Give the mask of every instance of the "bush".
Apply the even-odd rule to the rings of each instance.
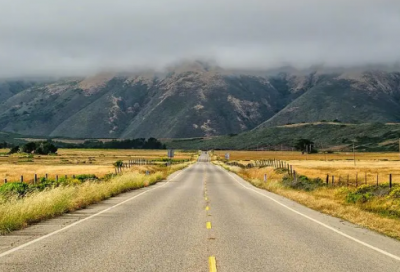
[[[84,174],[80,175],[76,175],[78,176],[74,177],[82,182],[84,182],[88,180],[98,180],[97,176],[92,174]]]
[[[397,189],[392,190],[389,195],[391,198],[399,198],[400,200],[400,188],[395,188]]]
[[[13,195],[23,196],[27,193],[29,185],[25,183],[19,183],[15,182],[13,183],[7,183],[1,186],[0,187],[0,195],[7,198]]]
[[[118,168],[122,167],[123,165],[123,161],[121,160],[117,160],[119,161],[116,161],[113,165]]]
[[[287,175],[283,177],[283,181],[282,181],[284,185],[293,189],[303,190],[308,191],[312,191],[320,187],[326,186],[322,179],[318,178],[313,179],[309,179],[308,177],[302,175],[297,177],[297,181],[295,180],[291,177]]]
[[[388,184],[383,184],[378,186],[372,185],[363,185],[359,187],[354,191],[353,192],[349,192],[346,197],[346,201],[349,203],[365,203],[375,197],[380,197],[387,196],[395,198],[400,197],[400,188],[397,188],[391,191]]]
[[[365,194],[354,192],[350,192],[346,197],[346,202],[351,203],[365,203],[367,202],[374,197],[374,194],[371,192],[363,193]]]

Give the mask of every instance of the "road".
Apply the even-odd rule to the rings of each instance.
[[[226,271],[400,271],[400,242],[311,210],[287,199],[253,187],[235,175],[208,162],[206,156],[202,154],[201,161],[182,171],[174,174],[166,181],[153,186],[127,193],[79,211],[56,218],[0,238],[0,271],[173,271]]]

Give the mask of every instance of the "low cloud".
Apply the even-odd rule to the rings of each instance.
[[[287,64],[304,67],[319,63],[331,66],[343,65],[347,66],[375,63],[392,63],[400,61],[400,34],[400,2],[389,0],[302,0],[162,0],[56,0],[0,0],[0,77],[31,75],[79,75],[108,70],[129,70],[145,68],[159,68],[182,59],[212,59],[222,66],[232,68],[269,68]]]

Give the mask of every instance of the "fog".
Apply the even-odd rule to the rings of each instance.
[[[265,69],[289,64],[299,67],[321,64],[328,66],[349,66],[379,63],[384,64],[400,61],[400,1],[388,0],[279,0],[94,0],[0,0],[0,77],[34,75],[66,76],[91,74],[102,71],[126,71],[151,68],[159,69],[181,60],[208,59],[225,68],[238,68]]]

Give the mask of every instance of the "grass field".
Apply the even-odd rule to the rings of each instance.
[[[214,154],[223,159],[225,153],[230,152],[230,161],[237,161],[246,164],[255,160],[263,160],[274,159],[286,161],[301,175],[305,175],[311,178],[320,178],[325,180],[327,175],[335,177],[336,181],[347,182],[348,178],[351,185],[356,183],[357,178],[357,184],[376,184],[378,179],[379,183],[389,181],[389,174],[392,174],[393,182],[400,183],[400,169],[398,166],[400,162],[400,157],[399,153],[356,153],[355,156],[356,159],[354,164],[354,153],[315,154],[301,154],[301,152],[258,151],[216,151]]]
[[[114,171],[113,163],[118,160],[128,161],[143,158],[148,160],[166,158],[167,154],[167,150],[118,150],[78,149],[60,149],[57,156],[47,156],[19,154],[15,154],[10,156],[4,155],[10,150],[0,150],[0,184],[6,177],[8,181],[18,181],[21,175],[24,175],[24,180],[28,182],[34,178],[34,173],[41,177],[47,174],[51,177],[57,175],[62,176],[67,175],[94,174],[100,178],[109,173]],[[175,159],[190,159],[195,153],[190,153],[175,151]]]

